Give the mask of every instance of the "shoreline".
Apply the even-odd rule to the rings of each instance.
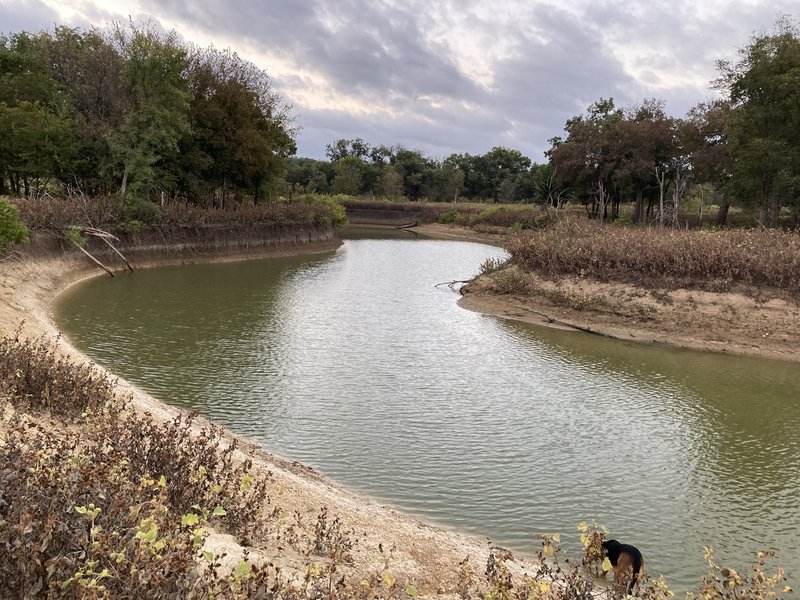
[[[722,292],[680,289],[654,289],[613,282],[602,282],[566,276],[555,282],[530,273],[522,273],[511,267],[477,277],[461,288],[462,296],[457,303],[463,308],[483,314],[545,327],[603,336],[618,340],[698,351],[747,356],[779,361],[800,362],[800,301],[782,296],[779,290],[751,290]],[[415,227],[420,233],[444,239],[461,239],[502,246],[509,237],[499,234],[485,234],[438,224]],[[517,291],[521,284],[524,292]]]
[[[763,300],[742,292],[728,292],[722,293],[683,289],[661,290],[646,289],[627,284],[591,281],[574,278],[564,278],[556,282],[528,274],[532,291],[528,294],[500,294],[495,289],[497,273],[480,277],[463,287],[459,306],[480,313],[540,326],[602,336],[618,340],[676,348],[790,362],[800,362],[800,305],[787,299],[775,297]]]
[[[353,551],[354,563],[350,570],[358,577],[382,571],[387,559],[382,548],[392,548],[391,571],[398,579],[414,586],[420,597],[456,598],[460,572],[459,565],[468,556],[477,573],[482,570],[490,554],[490,547],[485,538],[424,521],[365,494],[349,490],[310,467],[293,460],[275,455],[247,439],[222,428],[227,443],[237,440],[240,460],[251,459],[257,471],[272,474],[277,492],[275,502],[288,514],[297,514],[311,524],[322,507],[327,507],[332,516],[339,517],[357,540]],[[158,422],[166,422],[187,411],[166,404],[97,364],[75,348],[58,329],[52,317],[53,299],[73,285],[91,277],[107,275],[80,257],[27,258],[0,263],[0,330],[7,336],[18,330],[23,337],[48,339],[57,344],[58,350],[76,362],[90,365],[115,380],[118,394],[131,396],[136,410],[149,414]],[[219,554],[226,553],[225,564],[232,569],[248,551],[252,559],[270,561],[287,569],[304,572],[309,557],[298,556],[270,540],[262,540],[254,547],[243,547],[231,535],[214,532],[209,536],[205,548]],[[241,261],[262,258],[331,252],[342,244],[338,237],[335,242],[249,252],[179,256],[166,252],[162,256],[150,255],[147,260],[135,263],[138,268],[183,264]],[[515,574],[533,573],[536,569],[519,555],[509,566]],[[202,417],[196,420],[195,430],[214,424]]]

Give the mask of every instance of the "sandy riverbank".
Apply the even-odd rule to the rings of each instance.
[[[460,305],[465,308],[497,316],[541,325],[602,335],[623,340],[661,344],[690,349],[753,356],[779,360],[800,361],[800,306],[790,298],[765,297],[743,292],[717,293],[686,289],[664,290],[643,289],[632,285],[565,278],[555,282],[525,273],[531,292],[524,294],[498,293],[498,280],[510,274],[501,272],[482,277],[464,288]]]
[[[677,347],[800,362],[800,303],[776,290],[745,290],[721,293],[681,289],[648,289],[626,284],[571,278],[552,281],[527,273],[521,273],[512,268],[480,277],[462,289],[463,297],[458,303],[464,308],[491,315],[545,326],[591,333],[629,341],[664,344]],[[507,236],[478,233],[440,225],[426,225],[415,229],[422,233],[438,237],[471,240],[502,246],[507,240]],[[510,287],[518,290],[522,283],[527,289],[525,293],[504,293]]]
[[[305,466],[264,452],[243,439],[240,454],[255,452],[254,467],[264,472],[271,471],[275,484],[275,503],[289,515],[297,513],[312,525],[321,507],[327,507],[332,517],[338,516],[357,539],[353,554],[352,574],[358,578],[384,569],[385,559],[380,549],[394,549],[390,569],[399,582],[412,584],[421,597],[455,597],[460,573],[459,563],[468,556],[476,574],[482,574],[489,552],[488,541],[425,523],[366,497],[350,492]],[[88,277],[105,275],[80,257],[63,256],[50,258],[11,260],[0,263],[0,334],[8,334],[19,328],[26,337],[45,336],[58,342],[59,349],[79,361],[89,361],[61,335],[51,317],[52,300],[68,287]],[[264,540],[250,556],[266,558],[285,569],[304,571],[309,559],[272,540]],[[135,407],[154,416],[158,420],[168,420],[178,413],[178,409],[165,405],[124,380],[118,380],[120,392],[132,394]],[[214,534],[206,544],[217,553],[226,552],[231,564],[236,564],[244,549],[231,536]],[[190,262],[250,259],[257,256],[228,254],[222,257],[148,257],[148,265]],[[335,242],[279,250],[263,250],[258,257],[329,251],[339,244]],[[519,557],[512,566],[515,573],[530,572],[533,568]]]

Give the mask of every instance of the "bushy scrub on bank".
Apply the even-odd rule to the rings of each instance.
[[[309,225],[335,223],[340,218],[341,208],[337,211],[335,201],[308,201],[231,204],[228,208],[206,207],[186,202],[170,201],[160,205],[144,200],[134,203],[121,201],[115,197],[71,197],[57,198],[47,197],[43,198],[20,198],[13,200],[20,212],[20,220],[30,229],[36,231],[63,232],[74,226],[90,226],[108,229],[129,229],[132,222],[137,222],[139,228],[156,226],[165,231],[183,228],[216,226],[241,227],[264,224],[285,225]]]
[[[28,237],[28,233],[27,229],[20,219],[18,208],[10,204],[4,199],[0,197],[0,252],[4,251],[11,243],[20,243],[26,241]]]
[[[1,597],[118,598],[157,598],[322,597],[322,590],[345,590],[335,569],[350,562],[354,539],[337,518],[331,519],[324,508],[313,523],[301,523],[299,516],[290,522],[271,499],[274,493],[272,475],[255,473],[249,460],[236,459],[236,443],[225,440],[220,429],[195,427],[191,416],[160,423],[132,409],[128,400],[116,397],[113,384],[101,373],[58,356],[53,347],[44,341],[31,342],[12,335],[0,340],[0,566]],[[232,570],[222,569],[223,555],[215,555],[204,546],[212,530],[228,533],[257,552],[263,540],[275,540],[317,567],[306,572],[283,572],[267,560],[250,560],[246,554]]]
[[[551,227],[521,234],[509,243],[508,250],[514,263],[527,270],[553,277],[567,275],[636,283],[687,286],[716,291],[730,289],[737,284],[781,290],[794,295],[800,294],[800,233],[761,229],[710,231],[682,230],[655,228],[627,228],[588,221],[564,220]]]

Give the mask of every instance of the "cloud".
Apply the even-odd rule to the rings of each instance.
[[[175,29],[189,41],[232,48],[270,73],[277,91],[293,105],[301,131],[298,138],[300,155],[323,157],[325,144],[339,138],[360,137],[375,144],[402,144],[441,158],[452,152],[482,153],[496,145],[513,147],[540,161],[549,137],[561,134],[564,123],[600,97],[614,97],[620,107],[651,97],[663,99],[669,112],[680,117],[694,104],[712,96],[707,84],[715,75],[715,60],[735,57],[755,29],[770,29],[779,10],[791,15],[797,0],[708,0],[701,3],[688,0],[576,0],[566,4],[556,0],[436,0],[271,0],[267,3],[233,0],[225,3],[178,0],[66,0],[0,0],[0,17],[9,29],[37,29],[68,19],[79,25],[103,25],[116,18],[152,19],[167,29]]]

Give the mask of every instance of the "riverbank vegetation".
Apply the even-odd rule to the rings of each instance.
[[[290,513],[280,506],[280,491],[270,472],[254,468],[251,458],[217,427],[196,425],[193,415],[160,422],[133,409],[111,380],[90,366],[73,363],[45,340],[28,341],[17,334],[0,338],[0,546],[0,579],[8,596],[32,598],[173,598],[402,598],[442,596],[468,598],[590,599],[599,594],[610,599],[625,596],[618,588],[602,586],[596,575],[608,568],[597,549],[605,534],[596,524],[578,526],[586,556],[574,562],[558,548],[559,535],[539,535],[543,545],[530,572],[521,572],[511,551],[493,547],[484,566],[473,564],[468,556],[440,581],[438,589],[425,589],[393,562],[393,550],[378,544],[382,558],[377,566],[364,563],[356,550],[366,542],[325,506],[312,518]],[[760,553],[750,577],[717,565],[708,550],[709,572],[695,597],[710,599],[745,598],[780,598],[789,592],[783,572],[769,564],[775,553]],[[664,600],[672,595],[662,577],[643,585],[641,596],[652,600]],[[233,536],[240,545],[240,552],[218,551],[212,542],[219,535]]]
[[[766,297],[771,292],[800,298],[800,237],[799,233],[778,230],[740,229],[713,231],[644,229],[604,226],[597,222],[564,219],[552,227],[524,233],[514,238],[507,247],[513,263],[524,270],[554,279],[565,276],[586,277],[598,281],[612,281],[637,284],[644,287],[674,289],[679,287],[719,292],[743,289]]]

